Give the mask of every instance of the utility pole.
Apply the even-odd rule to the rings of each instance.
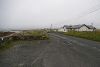
[[[92,26],[94,27],[94,24],[92,22],[91,25]],[[95,31],[95,28],[93,28],[93,31]]]

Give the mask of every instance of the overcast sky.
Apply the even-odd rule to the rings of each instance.
[[[50,26],[52,23],[54,28],[55,27],[61,26],[65,24],[67,25],[74,24],[89,24],[93,23],[96,27],[100,28],[100,1],[98,0],[0,0],[0,28],[3,29],[3,28],[8,29],[26,29],[37,28],[50,27]]]

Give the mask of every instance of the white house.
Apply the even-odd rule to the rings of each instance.
[[[68,32],[68,30],[64,27],[62,27],[58,29],[58,32]]]
[[[67,26],[69,25],[65,25],[61,28],[57,30],[60,32],[64,32],[73,31],[95,31],[96,28],[91,25],[81,24],[83,25],[71,25]]]

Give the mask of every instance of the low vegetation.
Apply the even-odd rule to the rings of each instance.
[[[14,45],[10,44],[14,41],[8,40],[6,41],[5,41],[1,43],[0,44],[0,52],[9,48]]]
[[[87,39],[91,40],[98,41],[100,42],[100,31],[90,32],[81,32],[69,31],[71,32],[67,32],[63,34],[68,35],[78,37]]]
[[[47,32],[42,30],[35,30],[33,31],[23,31],[19,33],[17,33],[10,37],[6,38],[3,39],[5,40],[1,40],[0,38],[0,51],[4,50],[11,47],[12,46],[14,46],[10,43],[17,41],[19,41],[26,40],[24,41],[29,40],[45,40],[49,38]],[[5,34],[5,36],[12,33],[9,32],[5,33],[3,33],[1,32],[2,35],[1,36],[2,38]]]
[[[36,30],[32,31],[23,31],[15,36],[13,36],[13,39],[16,39],[14,40],[18,39],[19,41],[19,39],[24,40],[43,40],[48,39],[48,35],[47,32],[39,30]]]
[[[11,34],[15,32],[0,32],[0,37],[6,36]]]

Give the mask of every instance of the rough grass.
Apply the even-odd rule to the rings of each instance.
[[[13,46],[12,44],[13,40],[15,43],[15,41],[26,40],[24,41],[29,40],[45,40],[49,38],[47,32],[43,31],[39,31],[41,30],[37,31],[25,31],[21,33],[18,33],[18,35],[12,36],[11,39],[7,39],[1,42],[0,43],[0,52]],[[22,39],[21,40],[21,38],[22,38]]]
[[[98,41],[100,42],[100,31],[92,32],[80,32],[70,31],[72,32],[67,32],[63,34],[68,35],[78,37],[87,39],[91,40]]]
[[[32,31],[24,31],[20,33],[18,33],[20,34],[13,38],[17,39],[18,37],[18,39],[27,40],[44,40],[49,38],[47,33],[48,32],[39,30],[36,30]]]
[[[0,44],[0,52],[5,50],[11,47],[12,46],[14,45],[10,44],[14,41],[9,40],[1,43]]]
[[[7,36],[15,32],[0,32],[0,37]]]

